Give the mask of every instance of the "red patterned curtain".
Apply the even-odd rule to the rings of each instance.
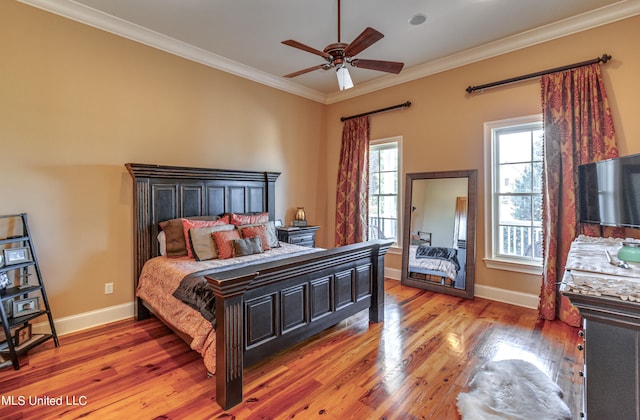
[[[365,116],[348,120],[344,123],[338,175],[336,203],[336,230],[335,241],[337,246],[361,242],[367,239],[368,209],[368,179],[369,131],[369,117]]]
[[[612,117],[599,65],[594,64],[563,72],[543,76],[541,81],[544,135],[543,207],[542,215],[544,253],[543,280],[541,289],[539,314],[542,319],[553,320],[557,317],[571,326],[580,326],[581,319],[578,310],[572,306],[567,298],[557,293],[558,285],[562,278],[570,245],[578,233],[579,225],[577,217],[575,189],[578,165],[618,156]]]

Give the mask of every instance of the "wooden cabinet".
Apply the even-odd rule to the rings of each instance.
[[[640,310],[637,303],[618,301],[612,298],[579,294],[562,291],[579,310],[583,318],[584,334],[584,343],[581,348],[584,352],[584,365],[582,371],[584,379],[584,417],[591,419],[640,419],[640,386],[638,380],[640,376]]]
[[[315,243],[316,233],[320,226],[309,226],[305,227],[296,228],[290,227],[277,228],[278,238],[280,241],[302,246],[315,247]]]
[[[602,255],[602,273],[595,272],[585,273],[574,270],[566,272],[560,290],[579,310],[583,318],[583,331],[584,343],[579,345],[579,349],[584,350],[584,365],[580,373],[584,380],[584,397],[582,417],[593,420],[606,419],[640,419],[640,329],[640,303],[632,301],[626,295],[639,280],[638,278],[615,276],[610,273],[618,270],[610,268],[603,248]],[[597,265],[594,258],[600,258],[596,252],[590,258],[591,269]],[[615,256],[615,248],[610,252]]]
[[[0,293],[0,324],[1,328],[0,345],[0,356],[11,359],[2,363],[2,367],[11,363],[16,370],[20,369],[18,357],[48,340],[53,338],[56,348],[59,344],[51,312],[28,225],[27,214],[23,214],[0,216],[0,221],[3,227],[19,226],[16,229],[18,233],[0,240],[0,252],[3,258],[0,267],[0,279],[4,279]],[[31,321],[43,316],[48,318],[49,332],[43,333],[37,333],[33,331]]]

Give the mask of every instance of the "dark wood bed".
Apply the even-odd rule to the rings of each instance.
[[[370,322],[382,322],[384,317],[384,256],[391,245],[390,241],[376,240],[239,268],[224,270],[206,277],[215,294],[216,327],[216,400],[225,411],[243,400],[242,388],[243,368],[263,360],[320,332],[361,311],[368,309]],[[146,260],[159,255],[158,235],[159,222],[173,218],[236,213],[268,212],[272,221],[275,216],[275,183],[280,173],[180,167],[129,163],[126,167],[134,179],[134,289]],[[143,300],[136,298],[135,311],[137,319],[145,319],[152,313]],[[170,320],[161,320],[171,327]]]

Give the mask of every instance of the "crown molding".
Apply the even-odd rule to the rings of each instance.
[[[262,71],[229,59],[140,26],[77,3],[70,0],[17,0],[20,2],[75,21],[172,54],[267,86],[322,103],[327,102],[325,94],[280,77],[274,76]]]
[[[346,91],[334,93],[327,95],[326,103],[331,104],[404,83],[473,63],[580,32],[628,18],[640,14],[640,0],[628,0],[588,12],[531,30],[463,51],[413,67],[404,70],[398,75],[388,75],[359,85]],[[598,51],[593,53],[597,55],[602,51]]]
[[[406,69],[400,75],[387,75],[371,81],[362,83],[349,90],[327,94],[308,88],[289,80],[278,77],[166,36],[69,0],[17,0],[23,3],[169,53],[279,90],[325,104],[335,103],[469,64],[600,26],[640,14],[640,0],[626,0],[531,30]]]

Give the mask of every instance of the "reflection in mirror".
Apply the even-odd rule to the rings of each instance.
[[[456,171],[407,174],[405,202],[402,284],[464,297],[472,298],[474,293],[475,241],[475,227],[477,170]]]

